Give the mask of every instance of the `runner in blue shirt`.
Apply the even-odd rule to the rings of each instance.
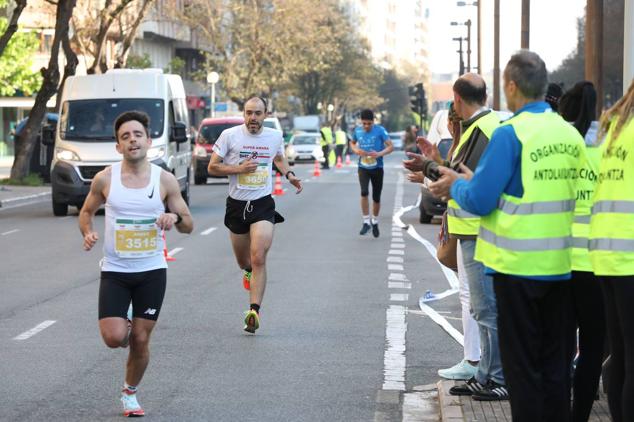
[[[350,147],[355,154],[359,155],[358,168],[358,175],[361,188],[361,208],[363,216],[363,225],[359,235],[366,235],[372,228],[372,233],[375,238],[379,237],[378,218],[380,207],[380,200],[383,182],[383,157],[393,151],[393,146],[386,130],[380,125],[374,124],[374,114],[372,110],[366,109],[361,112],[361,119],[362,125],[355,128]],[[373,201],[372,218],[370,218],[368,194],[370,182],[372,186],[372,197]]]

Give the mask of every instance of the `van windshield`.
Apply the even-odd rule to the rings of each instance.
[[[150,118],[150,134],[153,139],[162,136],[164,128],[164,102],[160,99],[94,99],[92,100],[77,100],[64,102],[62,109],[60,127],[60,135],[62,139],[67,140],[95,141],[114,140],[114,120],[123,112],[134,110],[142,111],[148,114]]]
[[[241,123],[236,123],[212,124],[201,126],[198,142],[202,144],[207,143],[213,145],[224,130],[242,124]]]

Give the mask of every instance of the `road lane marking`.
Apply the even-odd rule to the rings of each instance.
[[[399,273],[390,273],[388,280],[393,281],[408,281],[408,280],[405,274]]]
[[[217,230],[217,227],[213,227],[209,228],[199,234],[205,236],[208,235],[214,231]]]
[[[388,288],[393,289],[391,288],[398,289],[411,289],[411,283],[405,282],[401,282],[392,281],[388,282]]]
[[[173,256],[185,249],[181,247],[177,247],[172,250],[168,252],[168,254],[169,256]]]
[[[15,233],[21,231],[18,229],[14,229],[3,233],[0,233],[0,235],[4,236],[7,235]]]
[[[405,293],[391,293],[390,296],[390,301],[403,301],[407,302],[409,299],[409,294]]]
[[[404,251],[402,250],[400,250],[390,249],[388,253],[388,254],[393,255],[404,255]]]
[[[393,271],[402,271],[404,270],[404,266],[399,264],[388,264],[388,270]]]
[[[405,244],[401,243],[392,243],[390,246],[390,248],[399,249],[403,249],[405,248]]]
[[[406,351],[406,339],[407,323],[406,321],[407,307],[400,305],[390,305],[386,311],[386,348],[384,356],[384,380],[382,390],[392,390],[405,391]]]
[[[56,323],[56,320],[46,320],[44,321],[33,328],[13,338],[13,340],[25,340],[37,334],[55,323]]]
[[[391,262],[402,263],[404,262],[404,259],[402,257],[390,256],[387,258],[387,262]]]

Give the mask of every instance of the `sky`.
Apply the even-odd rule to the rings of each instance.
[[[586,0],[531,0],[530,31],[529,49],[539,54],[546,64],[548,71],[554,70],[577,45],[577,18],[585,13]],[[458,7],[455,0],[428,0],[429,14],[428,34],[429,40],[429,60],[432,73],[441,73],[458,72],[459,61],[458,42],[451,39],[455,37],[466,37],[467,31],[466,26],[450,26],[451,21],[465,22],[468,18],[472,20],[472,48],[471,62],[472,66],[477,66],[477,7],[471,6]],[[500,0],[500,65],[502,69],[512,54],[520,48],[521,14],[521,0]],[[493,69],[493,0],[482,0],[482,57],[485,74]],[[464,59],[466,65],[466,51]]]

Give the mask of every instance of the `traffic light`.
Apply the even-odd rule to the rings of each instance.
[[[421,118],[425,118],[427,114],[427,106],[425,92],[424,88],[422,83],[417,83],[416,85],[408,87],[409,94],[411,106],[410,107],[413,112],[419,114]]]

